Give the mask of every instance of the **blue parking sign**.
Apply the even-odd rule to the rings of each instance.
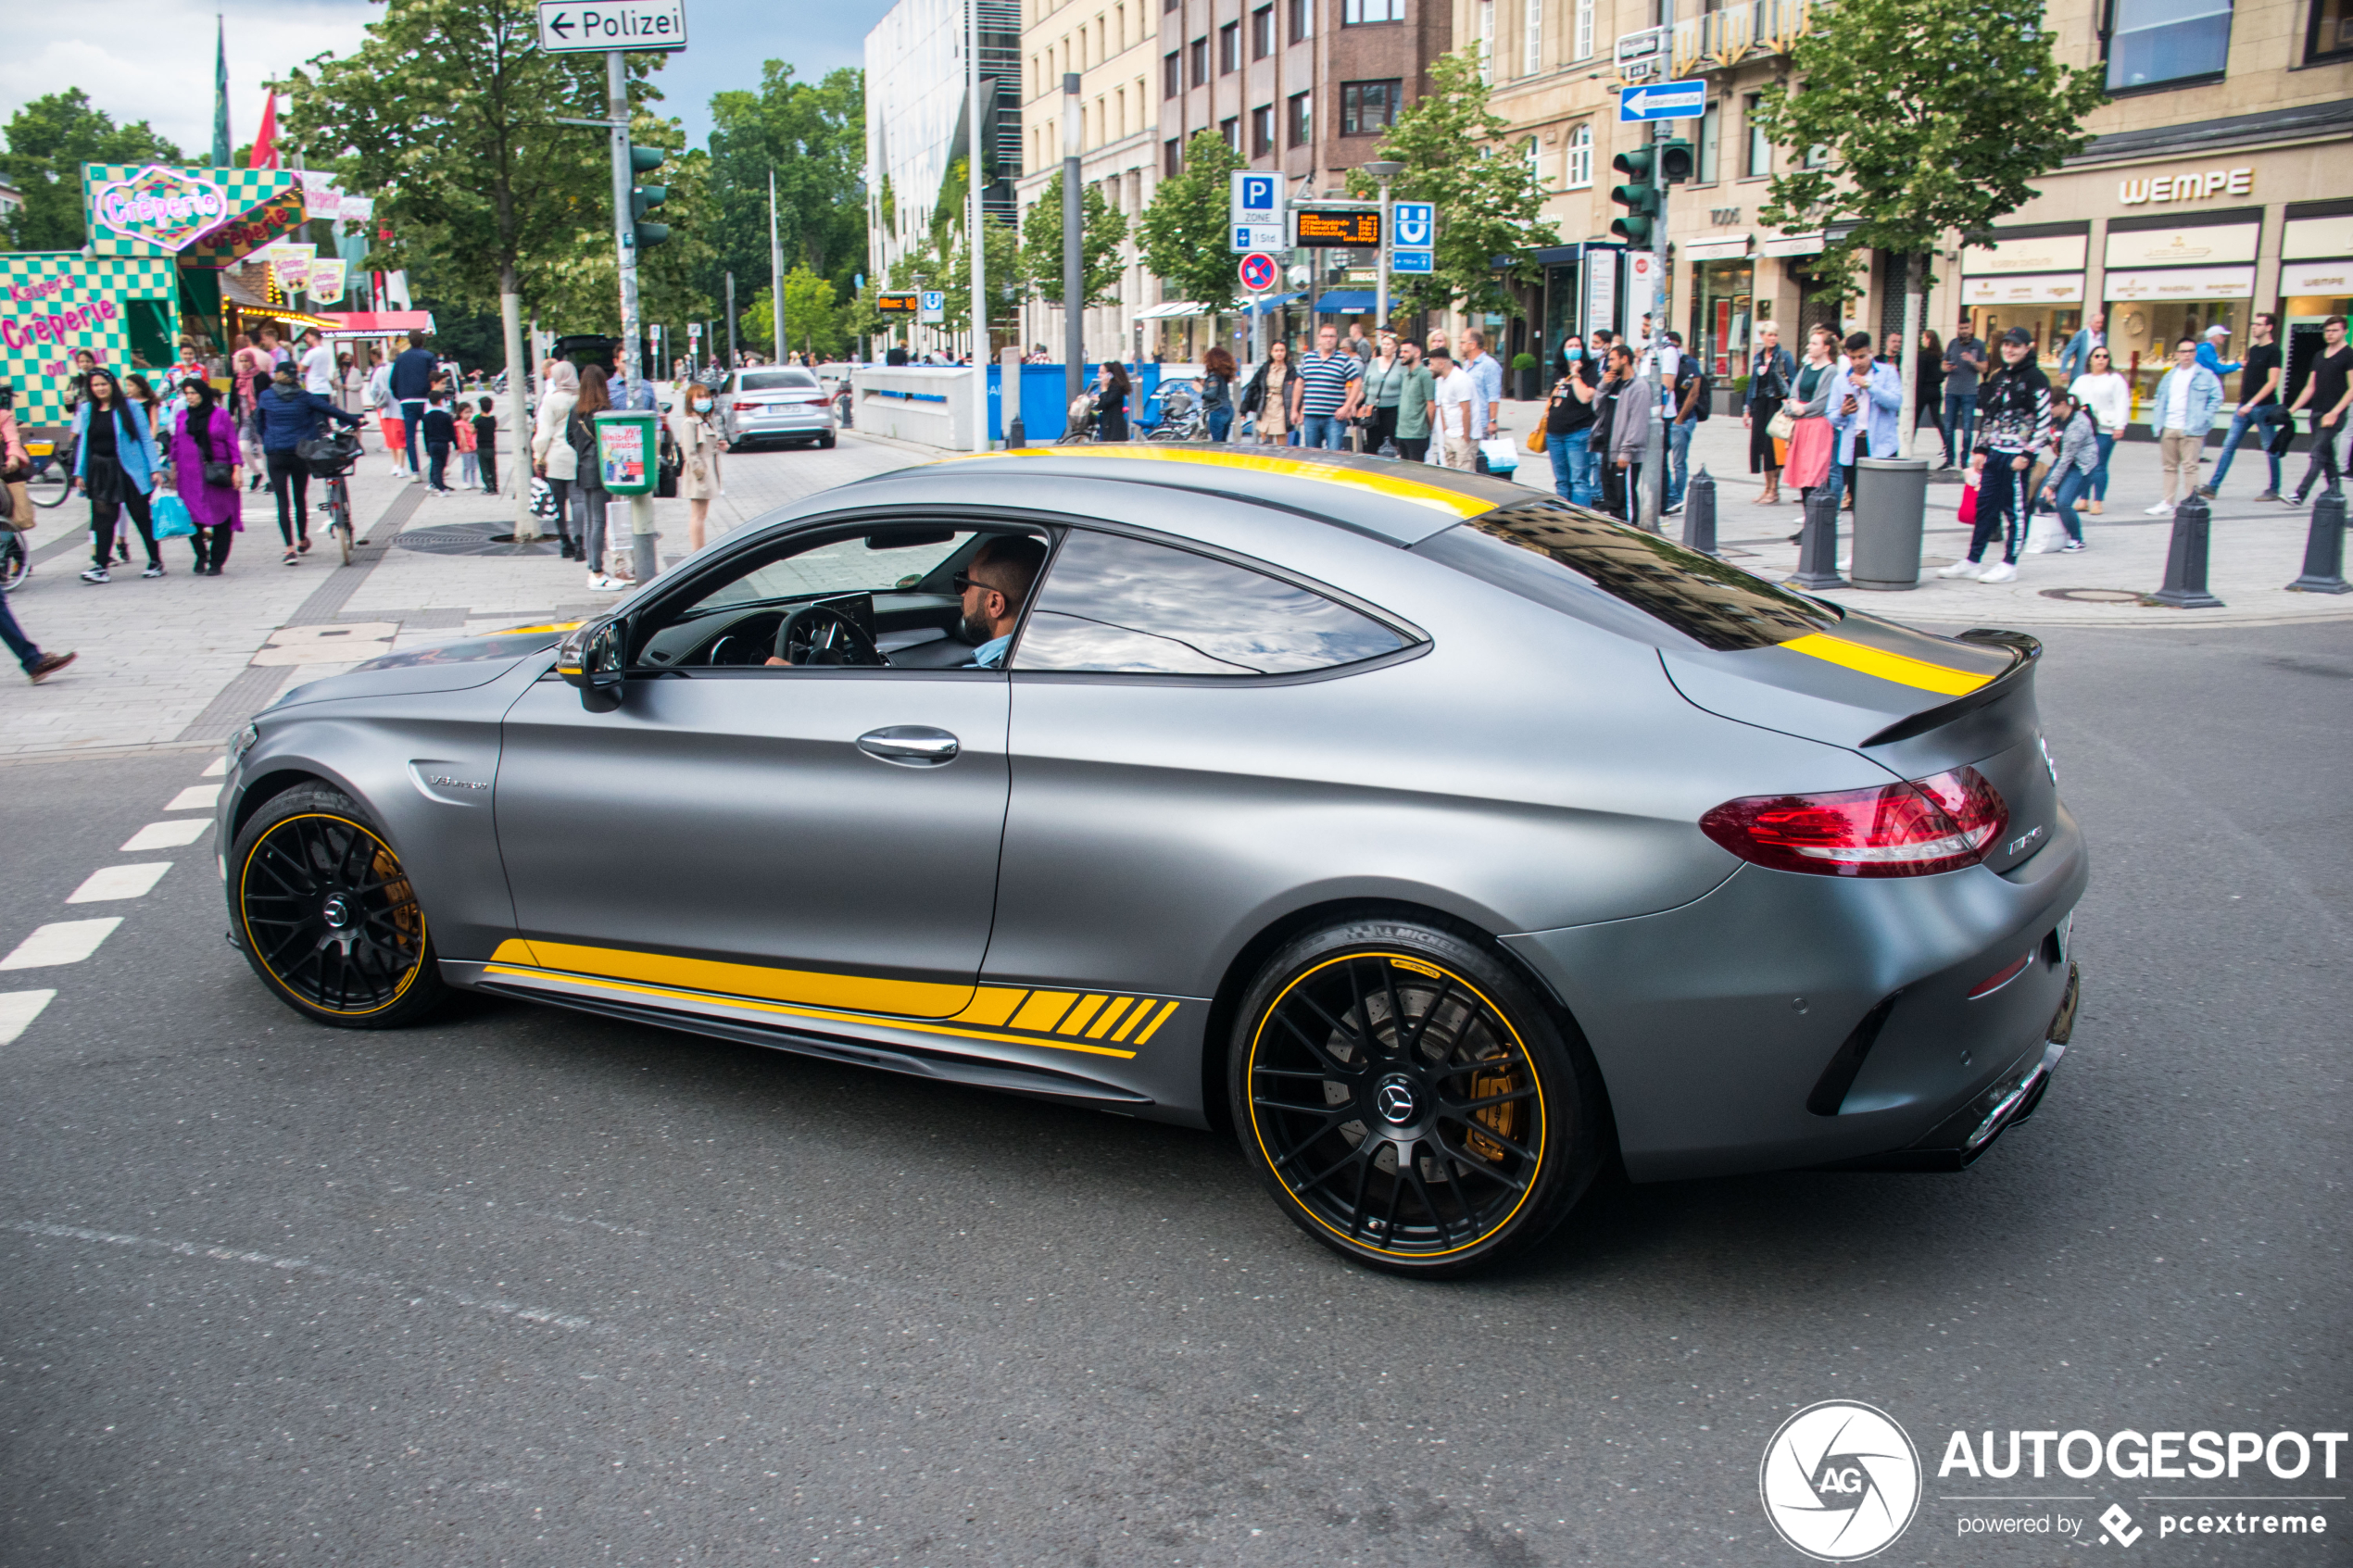
[[[1392,271],[1403,274],[1410,273],[1428,274],[1433,271],[1434,252],[1428,250],[1407,250],[1401,249],[1392,253],[1391,261]]]
[[[1432,245],[1434,238],[1435,214],[1434,203],[1400,202],[1393,205],[1394,245],[1401,249],[1426,249]]]

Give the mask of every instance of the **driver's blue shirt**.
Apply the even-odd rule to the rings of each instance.
[[[1011,642],[1011,633],[991,639],[976,647],[973,667],[988,669],[1001,668]]]

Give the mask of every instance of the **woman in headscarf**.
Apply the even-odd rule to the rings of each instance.
[[[198,575],[220,575],[230,551],[233,533],[242,531],[242,458],[234,424],[220,402],[220,393],[208,379],[195,377],[182,382],[183,406],[171,420],[168,455],[174,485],[197,531],[193,539]],[[225,476],[217,470],[225,464]]]
[[[572,488],[576,477],[576,457],[567,436],[567,428],[578,399],[580,384],[577,370],[569,359],[555,359],[547,364],[545,375],[547,385],[536,414],[531,443],[535,473],[547,482],[554,497],[561,558],[583,559],[570,504]]]

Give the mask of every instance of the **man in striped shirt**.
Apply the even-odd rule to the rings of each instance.
[[[1328,322],[1317,329],[1317,348],[1300,357],[1298,372],[1302,386],[1302,445],[1313,448],[1344,449],[1346,424],[1337,414],[1349,396],[1352,383],[1362,377],[1362,363],[1353,356],[1338,350],[1338,327]]]

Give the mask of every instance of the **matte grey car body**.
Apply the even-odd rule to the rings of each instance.
[[[416,886],[447,983],[1196,1126],[1217,1122],[1238,1000],[1274,942],[1323,918],[1390,910],[1477,935],[1554,1003],[1592,1051],[1626,1172],[1638,1180],[1837,1163],[1954,1169],[2034,1107],[2073,1018],[2067,922],[2089,876],[2083,835],[2059,801],[2033,703],[2029,639],[1939,639],[1810,600],[1799,607],[1834,634],[1711,648],[1617,591],[1499,544],[1493,518],[1554,504],[1501,482],[1361,459],[1057,448],[897,470],[808,498],[726,538],[623,603],[605,622],[642,640],[610,711],[591,711],[557,667],[591,640],[544,630],[391,659],[291,691],[240,742],[220,800],[221,844],[277,790],[316,778],[365,803]],[[1261,572],[1386,629],[1390,651],[1307,672],[1214,676],[1025,669],[1018,642],[1009,669],[663,669],[644,628],[780,541],[936,525],[1030,530],[1060,549],[1032,603],[1047,603],[1078,538],[1145,541]],[[1964,870],[1899,878],[1798,874],[1744,861],[1699,825],[1724,802],[1875,789],[1969,764],[2008,803],[2004,836]],[[1755,580],[1581,513],[1550,511],[1699,598]],[[950,761],[889,754],[890,736],[947,734]],[[935,615],[937,577],[906,590],[905,614]]]

